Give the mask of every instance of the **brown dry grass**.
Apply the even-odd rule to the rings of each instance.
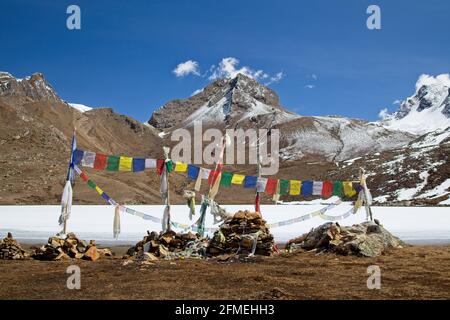
[[[33,261],[0,261],[0,299],[450,299],[450,246],[418,246],[394,250],[388,254],[375,258],[346,257],[329,254],[317,256],[311,253],[296,253],[267,258],[261,257],[250,263],[223,263],[212,260],[193,260],[161,261],[154,265],[142,266],[131,264],[123,267],[121,259],[100,260],[96,262],[78,261],[51,262]],[[81,290],[67,290],[66,285],[67,276],[66,269],[69,264],[78,264],[82,271]],[[368,290],[366,286],[367,275],[366,270],[369,265],[378,265],[382,270],[381,290]]]

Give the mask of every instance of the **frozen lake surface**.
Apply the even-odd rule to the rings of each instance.
[[[407,242],[414,244],[450,244],[450,208],[440,207],[372,207],[374,216],[391,232]],[[161,231],[161,225],[126,213],[121,214],[121,232],[119,240],[114,240],[112,234],[114,207],[99,205],[75,205],[72,209],[71,217],[68,223],[68,231],[75,232],[79,237],[87,240],[94,239],[101,243],[110,245],[131,244],[142,239],[147,230]],[[0,237],[4,237],[8,231],[13,232],[14,237],[23,242],[43,243],[51,236],[60,231],[57,221],[60,213],[60,206],[54,206],[0,206]],[[316,202],[293,205],[262,205],[261,210],[264,218],[268,223],[272,223],[297,217],[315,211],[325,206]],[[283,243],[306,232],[326,221],[318,216],[308,220],[291,225],[272,228],[271,231],[278,243]],[[171,212],[172,220],[180,223],[191,224],[198,219],[198,213],[191,222],[188,216],[188,207],[184,205],[172,205]],[[128,207],[161,218],[163,213],[163,206],[157,205],[141,205]],[[338,222],[342,225],[349,225],[365,221],[365,212],[362,208],[357,214]],[[330,215],[340,215],[351,208],[351,203],[344,203],[326,213]],[[224,205],[228,212],[234,212],[247,209],[252,211],[253,205]],[[213,217],[208,213],[206,219],[206,227],[213,226]]]

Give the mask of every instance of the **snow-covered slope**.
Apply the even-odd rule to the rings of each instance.
[[[402,102],[399,108],[395,113],[388,115],[381,122],[382,125],[389,129],[406,131],[415,134],[424,134],[439,129],[450,127],[450,78],[449,74],[442,74],[435,77],[427,75],[422,75],[418,80],[416,84],[416,93]]]
[[[280,153],[283,160],[297,160],[308,155],[319,156],[331,161],[348,159],[359,155],[401,147],[416,137],[412,134],[388,129],[377,123],[371,123],[361,120],[335,116],[321,117],[307,117],[296,114],[287,110],[280,105],[278,95],[273,90],[242,74],[238,74],[235,78],[219,79],[208,86],[201,92],[187,99],[170,101],[154,112],[149,122],[157,128],[169,131],[179,128],[191,128],[197,120],[207,127],[213,127],[221,129],[236,128],[246,129],[253,128],[279,129],[281,134],[280,139]]]
[[[85,112],[94,109],[91,107],[89,107],[85,105],[81,104],[72,103],[68,103],[71,107],[77,110],[82,113],[84,113]]]
[[[340,173],[348,174],[363,166],[370,174],[369,183],[375,196],[374,200],[379,203],[392,202],[397,202],[421,204],[450,204],[450,128],[440,129],[423,135],[401,148],[371,155],[348,161],[342,162],[339,166]]]

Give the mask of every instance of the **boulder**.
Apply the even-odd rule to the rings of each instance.
[[[100,258],[100,254],[98,251],[96,246],[90,246],[86,251],[82,257],[82,259],[91,261],[95,261],[99,259]]]

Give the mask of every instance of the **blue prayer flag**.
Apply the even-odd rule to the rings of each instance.
[[[79,165],[83,157],[84,153],[84,151],[77,149],[74,152],[73,157],[73,161],[74,165]]]
[[[137,172],[144,171],[145,169],[145,159],[143,158],[133,158],[132,165],[132,170],[133,172]]]
[[[200,169],[201,168],[192,165],[188,165],[188,178],[193,179],[193,180],[197,179]]]
[[[305,180],[307,181],[302,181],[301,188],[301,195],[305,196],[309,196],[312,195],[313,191],[313,181]]]
[[[244,188],[256,188],[257,181],[257,177],[255,176],[245,176],[244,183]]]
[[[110,198],[104,191],[101,195],[101,196],[104,200],[108,202],[110,199]]]

